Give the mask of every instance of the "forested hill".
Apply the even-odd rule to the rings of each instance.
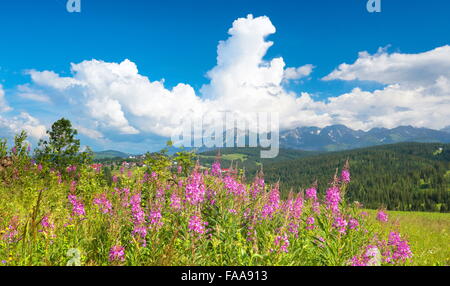
[[[287,161],[275,162],[264,166],[265,179],[269,182],[280,181],[283,190],[292,189],[297,191],[308,187],[318,179],[320,191],[324,192],[330,177],[334,174],[337,168],[341,168],[348,158],[351,168],[352,178],[347,197],[350,201],[359,201],[369,208],[378,208],[381,204],[391,210],[441,211],[446,212],[450,211],[450,144],[399,143],[395,144],[340,152],[326,153]]]

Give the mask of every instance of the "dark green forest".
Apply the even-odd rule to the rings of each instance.
[[[349,151],[328,153],[287,161],[271,163],[264,166],[265,179],[269,182],[280,182],[282,189],[298,191],[308,187],[317,180],[319,184],[319,190],[323,194],[327,188],[327,184],[336,172],[336,168],[342,168],[346,161],[349,160],[352,178],[347,195],[348,200],[362,202],[366,208],[376,208],[383,206],[390,210],[411,211],[433,211],[448,212],[450,208],[450,144],[439,144],[403,143],[399,144],[367,148]]]

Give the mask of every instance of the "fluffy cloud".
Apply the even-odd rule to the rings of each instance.
[[[380,126],[390,128],[402,125],[410,125],[440,129],[450,124],[450,71],[450,46],[443,46],[424,53],[414,54],[389,53],[384,49],[380,49],[376,54],[372,55],[362,51],[354,64],[342,64],[335,70],[323,79],[326,80],[338,80],[351,81],[356,80],[377,82],[387,85],[384,89],[373,92],[366,92],[356,89],[349,93],[330,99],[329,108],[339,122],[356,128],[367,129]]]
[[[297,68],[286,68],[283,58],[263,60],[272,43],[265,38],[277,31],[268,17],[249,17],[237,19],[229,30],[229,38],[219,43],[217,50],[217,65],[206,74],[210,81],[197,92],[190,85],[181,83],[171,89],[166,88],[163,81],[153,81],[139,73],[137,65],[126,59],[119,64],[93,60],[71,65],[72,77],[62,77],[51,71],[28,71],[35,85],[51,88],[71,106],[80,111],[80,117],[90,129],[79,127],[80,131],[90,138],[99,139],[118,134],[137,136],[143,138],[148,135],[171,136],[185,118],[230,111],[246,117],[260,111],[279,113],[281,128],[285,129],[301,126],[324,126],[332,124],[344,124],[355,129],[368,129],[374,127],[392,127],[409,124],[422,127],[441,128],[450,124],[450,97],[450,47],[446,46],[421,54],[389,54],[383,49],[373,56],[363,51],[353,65],[343,64],[324,79],[329,80],[365,80],[376,81],[387,85],[384,89],[373,92],[367,92],[357,88],[350,93],[330,98],[326,101],[316,101],[309,93],[296,94],[286,89],[283,82],[309,76],[315,67],[308,65]]]
[[[39,120],[33,117],[27,113],[23,112],[16,116],[12,116],[8,114],[12,109],[7,103],[5,97],[5,93],[3,89],[2,85],[0,85],[0,129],[2,133],[1,136],[4,137],[11,137],[17,132],[23,130],[27,132],[29,136],[35,139],[40,139],[45,135],[46,129],[44,125],[40,124]]]
[[[2,135],[2,137],[6,135],[10,137],[14,136],[16,132],[20,132],[22,130],[26,131],[28,135],[34,139],[39,139],[45,136],[46,130],[44,125],[40,124],[39,120],[33,117],[25,112],[21,112],[18,116],[8,117],[0,115],[0,129],[7,133]]]
[[[287,68],[284,73],[284,79],[287,80],[297,80],[302,78],[307,77],[313,72],[314,66],[310,64],[300,67],[296,68]]]
[[[387,53],[385,49],[380,49],[376,54],[372,55],[366,52],[360,52],[357,60],[352,64],[342,64],[333,72],[324,78],[326,80],[344,80],[348,81],[352,80],[373,81],[385,84],[400,84],[414,87],[427,85],[436,83],[439,78],[450,79],[450,46],[443,46],[427,52],[417,54]]]

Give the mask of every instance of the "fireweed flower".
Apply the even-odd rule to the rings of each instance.
[[[198,204],[203,202],[204,201],[205,193],[205,187],[202,174],[195,171],[194,172],[189,179],[187,184],[185,188],[185,192],[186,200],[192,205],[198,205]]]
[[[170,207],[177,211],[181,209],[181,198],[174,192],[173,192],[170,199]]]
[[[137,195],[133,195],[130,200],[130,204],[132,209],[132,214],[133,222],[136,226],[145,222],[145,214],[141,206],[141,195],[139,194],[135,194]]]
[[[359,225],[359,223],[357,219],[351,218],[348,223],[350,229],[358,229]]]
[[[377,220],[381,222],[388,222],[388,214],[382,210],[379,210],[377,214]]]
[[[223,180],[223,181],[228,192],[232,194],[237,196],[246,194],[245,193],[245,188],[242,184],[238,183],[235,179],[230,176],[226,176]]]
[[[41,221],[41,225],[43,228],[43,232],[46,232],[48,230],[54,229],[54,225],[50,220],[49,216],[47,215],[43,217]]]
[[[286,234],[284,234],[276,237],[274,242],[275,246],[279,251],[287,253],[289,252],[288,249],[288,248],[290,244],[288,237]]]
[[[280,195],[278,185],[276,185],[272,190],[269,195],[269,199],[268,203],[264,205],[262,210],[261,215],[264,218],[271,218],[276,211],[277,211],[280,206]]]
[[[362,255],[356,256],[351,259],[350,264],[353,266],[380,266],[382,260],[381,253],[378,247],[376,246],[370,245],[368,246],[367,246],[365,251]]]
[[[212,165],[211,172],[212,175],[217,177],[221,176],[222,172],[221,165],[219,161],[215,161]]]
[[[136,194],[131,197],[130,201],[132,216],[132,221],[134,225],[133,232],[132,230],[132,235],[140,238],[140,242],[143,247],[147,246],[146,245],[147,228],[145,226],[145,214],[141,206],[141,194]]]
[[[75,195],[68,195],[68,199],[70,203],[72,206],[72,215],[75,216],[84,216],[85,214],[84,204],[80,201],[79,201]]]
[[[156,228],[157,229],[163,226],[161,211],[159,210],[153,210],[155,211],[151,211],[149,217],[151,226]]]
[[[70,166],[66,168],[66,172],[69,173],[76,172],[77,168],[77,167],[73,165],[71,166]]]
[[[348,169],[344,169],[343,171],[342,169],[341,177],[341,181],[345,183],[350,183],[351,179],[350,172]]]
[[[303,198],[299,195],[294,202],[294,203],[291,210],[291,214],[293,218],[298,219],[301,217],[304,203]]]
[[[408,243],[408,241],[402,239],[399,233],[395,232],[391,232],[389,236],[388,243],[388,245],[392,247],[392,260],[396,261],[400,261],[404,262],[408,259],[412,257],[412,252]]]
[[[107,199],[106,194],[101,194],[101,195],[95,198],[94,199],[93,201],[94,205],[97,205],[102,213],[106,214],[111,212],[112,208],[112,206],[111,202]]]
[[[258,175],[255,179],[252,185],[250,192],[253,198],[257,198],[258,195],[264,192],[265,188],[265,182],[263,178]]]
[[[333,225],[334,228],[338,230],[339,233],[344,234],[346,232],[346,228],[348,224],[348,222],[340,216],[339,216],[335,218]]]
[[[215,200],[217,193],[215,190],[209,189],[206,191],[206,195],[207,199],[211,205],[215,205],[216,200]]]
[[[306,227],[304,227],[308,230],[311,230],[315,228],[315,218],[313,217],[308,217],[305,222],[306,223]]]
[[[113,262],[118,261],[122,262],[125,261],[125,251],[124,247],[120,246],[121,245],[112,246],[109,252],[109,261]]]
[[[189,224],[188,226],[189,230],[195,233],[200,234],[204,234],[205,232],[205,228],[208,224],[207,222],[203,222],[200,217],[194,215],[190,217]]]
[[[306,199],[310,199],[316,201],[317,201],[317,192],[316,188],[310,188],[306,190]]]
[[[292,223],[289,223],[288,227],[288,231],[293,234],[294,234],[295,237],[299,236],[298,235],[299,229],[299,225],[295,223],[291,222]]]
[[[326,196],[326,200],[325,201],[328,208],[332,210],[333,214],[338,214],[339,212],[339,204],[341,200],[339,188],[337,186],[333,186],[327,190]]]

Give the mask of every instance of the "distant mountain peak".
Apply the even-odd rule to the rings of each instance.
[[[314,127],[300,127],[290,130],[280,132],[281,147],[286,148],[307,150],[320,151],[338,151],[385,144],[391,144],[403,142],[429,142],[450,143],[450,128],[441,131],[424,128],[419,128],[412,126],[399,126],[391,129],[383,128],[374,128],[368,131],[354,130],[344,125],[338,124],[322,128]]]

